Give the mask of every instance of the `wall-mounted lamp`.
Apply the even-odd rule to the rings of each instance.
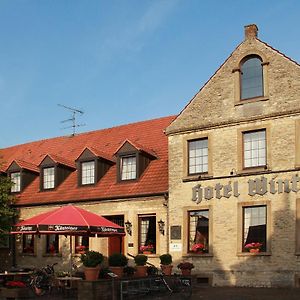
[[[159,232],[164,235],[165,227],[165,222],[161,220],[159,222],[158,220]]]
[[[234,168],[230,171],[230,175],[237,175],[237,172],[235,168]]]
[[[126,231],[129,235],[132,235],[132,223],[131,222],[127,220],[125,223],[125,227]]]

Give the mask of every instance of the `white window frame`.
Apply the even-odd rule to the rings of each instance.
[[[53,189],[55,186],[55,167],[45,167],[47,168],[43,168],[43,188],[44,190],[49,189]]]
[[[81,184],[84,185],[95,184],[95,161],[89,161],[85,162],[81,162]]]
[[[266,131],[267,130],[263,129],[262,130],[258,130],[246,132],[243,132],[243,168],[263,167],[267,165],[267,136]]]
[[[189,140],[188,143],[188,174],[191,175],[197,174],[208,173],[209,162],[208,159],[208,138],[199,138],[201,139]]]
[[[122,181],[125,180],[135,180],[137,177],[137,156],[135,155],[129,155],[131,156],[127,156],[121,157],[120,162],[120,177]]]
[[[11,188],[11,192],[13,193],[22,191],[21,190],[21,172],[14,172],[10,174],[10,177],[13,184]]]

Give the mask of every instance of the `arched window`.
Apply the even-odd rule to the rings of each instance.
[[[263,72],[262,61],[259,56],[249,56],[242,62],[241,69],[241,100],[252,98],[259,97],[264,95],[263,80]]]

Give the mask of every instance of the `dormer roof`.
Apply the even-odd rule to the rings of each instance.
[[[35,165],[29,162],[18,159],[17,159],[13,161],[9,164],[9,165],[7,169],[8,171],[12,165],[15,164],[18,166],[19,166],[20,169],[24,169],[35,173],[39,173],[39,169],[38,166]]]
[[[55,154],[46,154],[42,160],[41,161],[39,165],[39,167],[40,167],[44,160],[48,157],[56,164],[59,164],[72,169],[75,169],[75,163],[65,158],[59,156]]]

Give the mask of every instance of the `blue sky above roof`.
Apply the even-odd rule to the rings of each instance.
[[[300,2],[291,0],[283,1],[231,1],[161,0],[141,1],[137,0],[117,1],[91,0],[87,1],[67,0],[56,1],[2,0],[0,4],[0,34],[1,38],[0,59],[1,130],[0,139],[0,148],[44,138],[71,134],[71,129],[65,130],[60,129],[70,124],[59,122],[71,117],[70,112],[57,105],[58,103],[84,110],[85,114],[78,118],[78,123],[85,123],[86,126],[78,128],[79,133],[179,113],[194,95],[244,38],[244,25],[254,23],[259,26],[259,38],[298,62],[300,62],[299,18]]]

